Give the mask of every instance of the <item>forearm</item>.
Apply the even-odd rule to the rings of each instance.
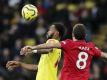
[[[29,64],[23,63],[21,61],[20,66],[21,67],[28,70],[37,70],[37,65],[31,64]]]
[[[45,44],[36,45],[38,46],[33,46],[32,49],[37,49],[35,50],[42,49],[48,49],[57,48],[61,48],[61,47],[60,43],[49,44],[43,43]]]
[[[34,50],[31,52],[35,53],[42,54],[47,54],[51,51],[53,50],[51,49],[40,49],[38,50]]]
[[[107,53],[103,52],[101,52],[101,57],[107,59]]]
[[[107,53],[103,52],[101,52],[101,60],[104,60],[102,61],[107,62]]]

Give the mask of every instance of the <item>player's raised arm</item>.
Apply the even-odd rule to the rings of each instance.
[[[61,48],[61,44],[60,43],[44,43],[44,44],[36,45],[36,46],[25,46],[24,48],[22,48],[20,53],[21,53],[21,55],[26,55],[30,53],[34,50],[35,50],[34,52],[37,53],[37,50],[38,50],[38,52],[42,52],[43,53],[51,51],[52,48]],[[41,50],[41,49],[43,49]],[[47,49],[47,50],[46,50]],[[36,52],[35,51],[36,51]]]
[[[46,49],[57,48],[61,48],[61,44],[59,43],[45,43],[43,44],[42,44],[30,47],[34,50],[35,49]]]
[[[35,50],[42,49],[48,49],[57,48],[61,48],[61,46],[59,42],[57,40],[53,39],[49,39],[46,43],[34,46],[32,46],[32,50],[33,50],[37,49]]]
[[[22,48],[20,53],[22,54],[20,55],[25,55],[33,53],[46,54],[50,52],[50,50],[51,52],[53,48],[61,48],[61,43],[56,40],[52,39],[51,39],[46,42],[46,43],[34,46],[26,46],[23,48]]]
[[[30,47],[33,51],[34,50],[37,49],[35,50],[42,49],[46,49],[59,48],[64,48],[68,46],[68,42],[70,42],[72,45],[72,40],[67,39],[67,40],[55,43],[56,42],[51,42],[38,45]]]

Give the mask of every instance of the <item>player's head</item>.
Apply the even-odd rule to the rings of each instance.
[[[73,40],[76,40],[74,39],[79,40],[85,40],[86,33],[86,29],[84,24],[76,24],[73,28],[72,37],[73,35]]]
[[[64,25],[60,23],[53,23],[49,28],[47,35],[48,39],[51,38],[59,38],[60,39],[64,36],[65,32]]]

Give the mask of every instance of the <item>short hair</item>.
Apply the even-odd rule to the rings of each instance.
[[[86,29],[84,24],[76,24],[73,28],[73,35],[76,39],[81,40],[85,40],[86,33]]]
[[[60,23],[54,23],[52,24],[56,26],[54,27],[58,30],[59,34],[60,38],[61,36],[61,39],[63,39],[65,35],[66,29],[64,26],[64,24]]]

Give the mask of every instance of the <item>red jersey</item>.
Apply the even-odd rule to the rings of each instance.
[[[63,67],[61,71],[61,76],[60,80],[88,80],[88,79],[90,75],[89,76],[90,71],[90,67],[91,61],[93,56],[100,57],[101,53],[101,51],[97,48],[95,47],[94,43],[90,42],[87,43],[86,41],[82,40],[77,41],[73,41],[68,39],[68,40],[63,41],[61,42],[61,46],[64,52],[64,60]]]

